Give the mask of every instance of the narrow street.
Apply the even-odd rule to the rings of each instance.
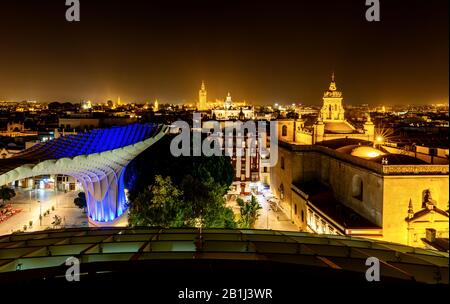
[[[277,211],[273,210],[263,195],[257,195],[256,197],[262,208],[260,211],[259,216],[255,224],[255,229],[265,229],[287,231],[299,231],[298,227],[290,221],[289,217],[285,214],[283,210],[279,207]]]
[[[255,195],[262,209],[259,210],[259,216],[255,224],[255,229],[264,229],[286,231],[299,231],[298,227],[290,221],[289,217],[284,212],[280,207],[278,210],[274,210],[263,194],[266,193],[270,193],[270,190],[262,190],[259,194]],[[227,200],[227,206],[233,209],[234,212],[237,216],[240,212],[240,209],[235,200]],[[250,195],[244,197],[240,197],[245,200],[250,199]]]

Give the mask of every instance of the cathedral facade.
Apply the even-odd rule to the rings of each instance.
[[[246,105],[246,102],[237,102],[233,101],[230,93],[229,92],[224,100],[217,100],[213,102],[207,100],[207,93],[206,86],[204,82],[202,82],[199,92],[198,101],[196,105],[198,111],[205,112],[210,112],[212,119],[217,120],[246,120],[253,119],[255,116],[254,107]]]
[[[330,140],[342,138],[348,138],[365,140],[370,141],[374,141],[375,131],[375,127],[371,120],[369,115],[367,115],[367,120],[364,125],[363,129],[357,129],[344,118],[345,111],[343,105],[343,93],[337,89],[334,75],[333,73],[329,88],[323,93],[323,103],[317,119],[312,127],[305,127],[305,124],[301,117],[296,120],[279,120],[278,136],[284,141],[300,144],[314,144]]]

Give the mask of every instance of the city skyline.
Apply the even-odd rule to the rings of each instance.
[[[124,101],[141,103],[157,99],[165,103],[196,102],[197,91],[202,79],[207,83],[209,97],[223,99],[229,91],[238,99],[254,104],[293,103],[320,105],[321,95],[328,84],[330,75],[334,70],[338,87],[344,91],[344,104],[421,104],[448,103],[448,32],[447,21],[448,2],[435,0],[431,4],[420,1],[397,1],[393,3],[383,3],[382,13],[383,23],[370,23],[364,20],[365,1],[305,3],[298,4],[288,1],[277,3],[247,1],[245,4],[234,1],[210,3],[199,1],[183,4],[171,2],[166,4],[135,1],[129,6],[120,1],[82,3],[81,20],[78,24],[67,23],[64,19],[65,5],[59,1],[29,2],[25,6],[2,2],[0,23],[5,46],[0,63],[0,100],[26,100],[76,102],[87,99],[97,102],[120,98]]]

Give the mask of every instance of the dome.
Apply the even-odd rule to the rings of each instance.
[[[354,156],[356,156],[362,158],[370,159],[378,157],[382,155],[385,155],[385,153],[375,148],[368,146],[358,146],[352,150],[350,154]]]

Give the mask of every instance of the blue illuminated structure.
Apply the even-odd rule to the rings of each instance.
[[[88,215],[94,222],[112,222],[126,212],[127,204],[124,182],[124,175],[125,169],[129,162],[139,154],[161,138],[168,130],[168,126],[159,126],[155,124],[132,124],[126,126],[103,129],[98,129],[76,135],[64,136],[45,143],[38,144],[6,160],[0,160],[0,185],[4,185],[19,179],[35,176],[53,174],[62,174],[75,177],[82,185],[86,194]]]

